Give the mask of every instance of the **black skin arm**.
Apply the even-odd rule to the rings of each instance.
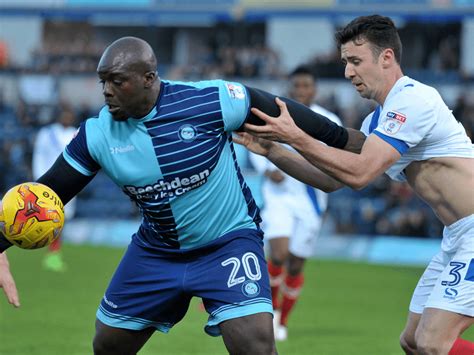
[[[62,154],[61,154],[49,170],[36,181],[48,186],[54,191],[55,191],[65,206],[74,196],[75,196],[93,179],[95,175],[87,176],[80,173],[69,164],[64,158]],[[2,252],[12,245],[0,232],[0,253]]]
[[[342,149],[348,145],[349,136],[347,129],[338,125],[322,115],[316,113],[306,106],[288,98],[280,97],[280,99],[286,103],[289,111],[297,126],[309,135],[318,140],[330,146]],[[264,91],[254,88],[246,86],[248,92],[250,97],[250,103],[251,107],[255,107],[269,115],[274,117],[279,116],[280,110],[275,101],[276,96]],[[250,112],[245,123],[250,123],[256,125],[264,125],[263,121]],[[239,130],[243,130],[242,126]]]
[[[41,183],[51,188],[59,197],[65,206],[73,197],[74,197],[93,179],[95,175],[87,176],[82,174],[72,167],[64,158],[61,153],[51,168],[43,175],[37,179],[37,182]]]
[[[366,139],[366,136],[361,131],[350,128],[346,128],[338,125],[322,115],[316,113],[309,108],[293,100],[283,97],[279,98],[285,102],[291,115],[297,126],[309,135],[316,139],[321,141],[330,146],[359,154]],[[254,88],[245,86],[249,94],[251,107],[255,107],[269,115],[275,117],[279,116],[280,110],[275,101],[276,96],[264,91]],[[245,123],[257,125],[264,125],[263,121],[253,114],[250,111]],[[244,131],[243,125],[237,131]]]

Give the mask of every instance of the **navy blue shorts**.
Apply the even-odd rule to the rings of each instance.
[[[193,296],[202,298],[205,308],[209,315],[205,330],[208,334],[215,336],[221,335],[218,324],[226,320],[263,312],[273,313],[267,266],[264,255],[261,231],[246,229],[221,238],[204,247],[188,251],[173,252],[146,248],[132,241],[121,261],[110,283],[97,312],[97,318],[103,323],[113,327],[137,330],[153,327],[162,332],[168,332],[172,326],[180,321],[186,313]]]

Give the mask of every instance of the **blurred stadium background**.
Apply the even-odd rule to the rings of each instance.
[[[318,103],[339,115],[346,126],[359,128],[362,120],[372,109],[371,103],[360,98],[343,77],[343,68],[333,41],[334,31],[356,16],[375,13],[391,16],[396,22],[404,45],[402,66],[405,74],[436,87],[473,139],[474,127],[474,0],[298,0],[292,1],[234,0],[0,0],[0,195],[16,183],[31,180],[31,159],[34,139],[39,128],[56,120],[59,107],[65,104],[73,106],[78,123],[99,111],[103,101],[95,70],[100,54],[107,44],[124,35],[138,36],[148,41],[155,49],[159,60],[158,73],[164,79],[191,80],[222,78],[241,82],[279,94],[286,94],[286,76],[296,65],[307,64],[318,74]],[[397,332],[402,328],[410,294],[424,265],[438,249],[443,228],[433,214],[413,193],[407,185],[381,178],[361,192],[345,189],[331,194],[327,218],[309,272],[314,271],[316,281],[303,296],[295,323],[308,312],[318,320],[303,320],[297,347],[284,345],[287,354],[397,354]],[[32,287],[27,267],[37,270],[34,257],[25,259],[23,251],[12,251],[13,272],[19,274],[20,292],[26,288],[24,301],[35,302],[34,294],[45,292],[43,303],[56,292],[65,292],[58,297],[70,297],[80,288],[89,287],[73,269],[92,256],[113,255],[110,267],[97,263],[109,275],[139,221],[135,207],[105,176],[100,174],[79,196],[76,219],[67,222],[64,233],[66,258],[72,273],[53,277],[43,274],[36,280],[38,287]],[[387,278],[401,278],[399,292],[389,293],[385,302],[398,302],[401,306],[386,317],[387,323],[393,318],[394,332],[389,334],[391,344],[372,351],[359,347],[374,340],[373,331],[384,321],[379,313],[366,332],[352,334],[354,342],[341,349],[338,338],[316,341],[320,334],[337,333],[341,326],[340,341],[351,335],[346,326],[324,323],[309,298],[320,300],[320,307],[330,307],[322,297],[348,292],[352,285],[337,284],[338,289],[318,289],[321,274],[342,267],[341,279],[350,278],[352,270],[364,267],[365,263],[390,265]],[[40,311],[36,316],[20,316],[0,302],[0,354],[86,354],[78,344],[75,351],[53,350],[25,343],[25,339],[38,330],[47,315]],[[257,200],[261,203],[259,187],[261,180],[251,165],[246,151],[238,148],[239,159]],[[353,276],[375,281],[362,289],[361,302],[366,299],[369,313],[386,312],[385,305],[377,311],[370,312],[371,305],[378,309],[371,297],[382,285],[373,278],[374,272],[368,272],[367,276]],[[93,312],[107,281],[107,275],[98,288],[97,295],[90,290],[87,311],[89,316],[87,340],[92,334]],[[47,286],[43,278],[54,284],[78,276],[69,289]],[[224,353],[220,343],[201,353]],[[30,322],[27,336],[22,331],[22,322]],[[371,265],[367,270],[387,271],[384,267]],[[187,353],[172,347],[162,353]],[[348,324],[369,316],[353,315]],[[77,249],[89,256],[74,258]],[[333,297],[340,301],[332,307],[343,307],[341,297]],[[65,317],[64,322],[77,322],[74,318]],[[61,314],[72,310],[65,304]],[[328,260],[345,260],[336,264]],[[205,337],[199,329],[200,340]],[[351,307],[359,307],[351,301]]]

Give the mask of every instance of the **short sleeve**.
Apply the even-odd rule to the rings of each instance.
[[[429,133],[436,123],[436,116],[431,105],[424,99],[416,95],[410,95],[410,93],[402,92],[385,105],[381,113],[377,128],[372,132],[390,144],[402,154],[406,152],[409,148],[413,147],[420,143]]]
[[[360,131],[366,136],[367,136],[371,133],[370,130],[370,126],[372,118],[375,113],[376,112],[372,112],[363,120]]]
[[[74,137],[71,141],[66,147],[63,153],[65,160],[74,168],[81,173],[88,176],[92,176],[100,169],[100,165],[94,160],[90,154],[88,146],[86,127],[87,121],[81,123],[81,124]]]
[[[219,81],[219,94],[225,131],[233,131],[241,127],[249,114],[250,106],[249,96],[246,88],[242,84],[233,82]]]

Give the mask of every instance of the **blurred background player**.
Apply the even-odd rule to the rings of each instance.
[[[284,173],[263,156],[251,154],[250,158],[255,168],[265,177],[262,187],[262,193],[264,200],[264,208],[262,212],[263,227],[269,246],[268,270],[269,270],[274,312],[274,331],[276,340],[282,341],[287,339],[288,334],[287,327],[289,316],[300,295],[304,282],[303,268],[305,260],[313,254],[316,239],[320,231],[327,205],[327,194],[300,182]],[[341,121],[338,116],[319,105],[315,104],[316,92],[316,78],[313,72],[306,66],[298,66],[289,76],[289,97],[309,107],[314,111],[325,116],[341,126]]]
[[[58,117],[56,122],[46,125],[39,130],[34,143],[32,162],[32,173],[35,180],[44,174],[53,164],[73,137],[76,131],[76,120],[75,113],[69,105],[63,104],[59,107]],[[66,270],[66,265],[60,252],[61,244],[61,239],[58,239],[48,247],[48,251],[43,261],[43,266],[49,270],[62,272]],[[76,208],[76,200],[74,197],[65,207],[65,215],[66,219],[70,219],[74,217]]]

